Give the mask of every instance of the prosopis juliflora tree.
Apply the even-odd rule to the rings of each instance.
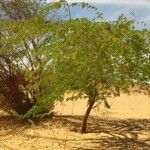
[[[0,3],[0,9],[2,12],[2,18],[0,21],[0,30],[1,34],[0,45],[0,83],[1,81],[0,90],[0,94],[5,98],[0,100],[1,107],[5,108],[5,110],[15,111],[19,114],[24,114],[36,103],[39,96],[45,87],[40,79],[44,80],[43,75],[44,73],[47,77],[48,71],[45,71],[45,66],[49,60],[47,60],[44,51],[46,45],[45,45],[47,38],[52,38],[52,33],[56,28],[54,21],[49,16],[49,20],[45,19],[50,12],[59,7],[55,4],[49,4],[45,5],[44,1],[24,0],[18,0],[12,1],[6,0],[2,0]],[[23,108],[27,101],[28,106],[24,109]]]
[[[87,19],[74,19],[64,22],[63,27],[59,32],[56,37],[54,45],[50,48],[52,49],[53,62],[55,65],[55,70],[58,81],[62,87],[63,87],[68,91],[73,92],[71,91],[77,92],[79,97],[83,95],[88,98],[88,104],[87,109],[83,118],[82,133],[86,132],[87,121],[90,113],[95,103],[99,101],[104,103],[106,107],[110,107],[106,99],[111,96],[119,96],[121,92],[129,93],[131,88],[134,84],[139,85],[143,84],[147,85],[147,81],[149,80],[149,73],[148,69],[149,63],[149,51],[150,53],[148,30],[139,30],[134,27],[135,23],[123,16],[120,16],[117,21],[111,22],[94,22]],[[73,99],[76,97],[71,97],[69,98]]]

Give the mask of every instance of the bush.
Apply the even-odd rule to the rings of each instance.
[[[25,114],[33,105],[33,103],[29,97],[29,96],[26,90],[25,89],[25,80],[23,75],[19,74],[13,74],[15,75],[11,75],[0,78],[0,109],[1,109],[9,113]]]

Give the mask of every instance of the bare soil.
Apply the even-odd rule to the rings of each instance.
[[[131,96],[125,95],[112,99],[108,99],[111,105],[111,109],[107,109],[101,105],[93,110],[90,116],[88,123],[88,133],[84,134],[80,133],[83,115],[86,109],[86,99],[81,99],[75,102],[66,102],[62,104],[60,103],[56,104],[56,108],[54,110],[56,114],[54,117],[48,117],[40,119],[29,120],[28,122],[20,121],[13,117],[9,116],[3,112],[0,112],[0,150],[150,150],[150,98],[144,95],[140,94],[132,94]]]

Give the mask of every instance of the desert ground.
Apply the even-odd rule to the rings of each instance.
[[[134,94],[130,95],[121,95],[120,97],[108,99],[112,108],[107,109],[102,105],[95,107],[91,113],[88,123],[88,133],[84,134],[80,133],[83,115],[86,109],[86,105],[87,103],[86,99],[80,99],[76,101],[72,102],[68,101],[63,103],[57,103],[54,110],[55,114],[53,117],[48,117],[40,119],[29,120],[28,122],[20,121],[12,117],[7,115],[3,112],[0,113],[0,150],[150,150],[150,97],[140,94]]]

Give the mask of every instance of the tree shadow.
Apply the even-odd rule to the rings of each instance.
[[[98,117],[90,117],[88,122],[87,133],[89,135],[93,133],[96,135],[95,138],[89,138],[81,140],[79,141],[83,143],[87,143],[84,145],[91,145],[91,147],[73,147],[79,150],[101,150],[105,149],[112,150],[112,149],[117,150],[135,150],[133,149],[140,150],[150,150],[150,119],[128,119],[122,120],[118,119],[101,119]],[[76,132],[80,132],[81,128],[82,120],[83,116],[60,116],[66,126],[67,125],[70,129],[71,131]],[[76,142],[78,141],[74,141],[74,143]]]
[[[3,128],[8,129],[10,130],[4,134],[10,134],[10,132],[15,132],[15,134],[17,129],[17,134],[24,134],[22,135],[29,138],[33,138],[49,140],[60,143],[60,146],[64,147],[65,144],[67,148],[74,150],[135,150],[150,150],[150,119],[126,119],[122,120],[118,119],[100,119],[99,117],[93,116],[89,118],[87,130],[87,134],[80,134],[82,122],[83,116],[60,116],[48,117],[40,119],[33,119],[34,126],[41,128],[48,122],[50,126],[57,125],[54,127],[61,128],[65,128],[69,129],[71,133],[80,135],[80,138],[75,137],[74,139],[69,137],[70,138],[65,139],[65,137],[61,139],[58,137],[53,137],[37,135],[29,135],[24,132],[19,132],[24,129],[32,127],[32,123],[24,121],[18,121],[16,118],[12,117],[4,116],[6,117],[0,117],[0,130]]]

